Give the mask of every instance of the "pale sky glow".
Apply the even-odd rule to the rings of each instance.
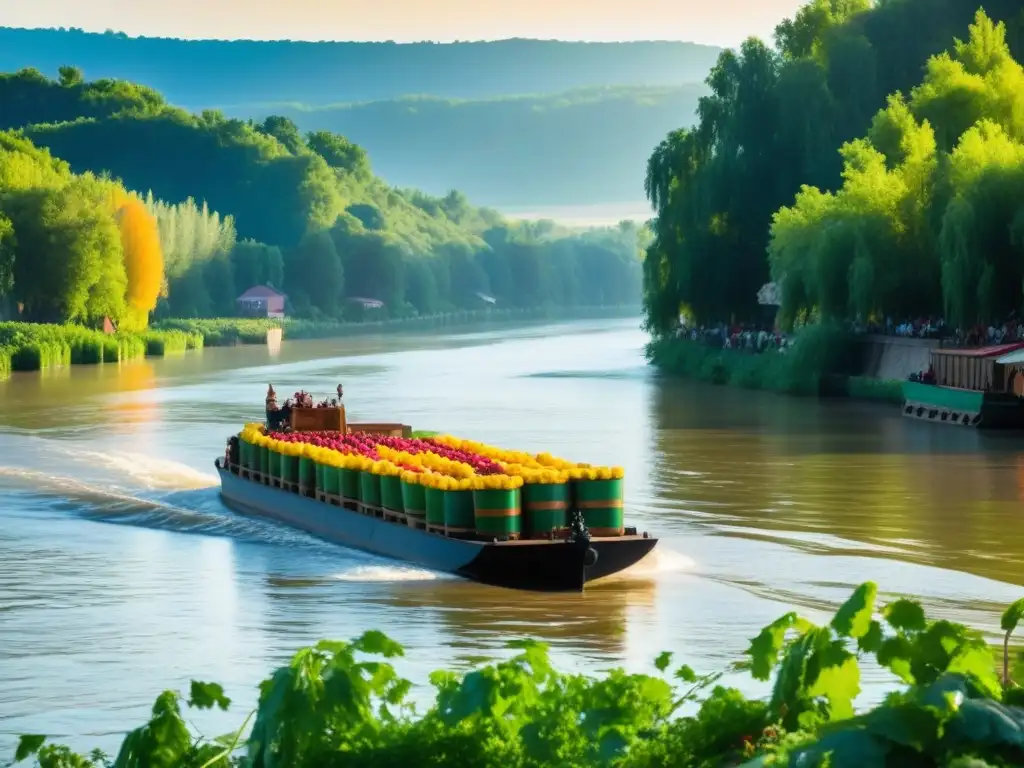
[[[417,41],[488,40],[514,37],[598,41],[649,40],[679,40],[733,47],[752,34],[769,40],[775,25],[802,5],[804,0],[175,0],[171,2],[150,2],[135,0],[0,0],[0,26],[27,27],[78,27],[95,32],[111,28],[132,35],[232,39],[374,40]]]

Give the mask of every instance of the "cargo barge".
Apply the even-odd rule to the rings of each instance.
[[[658,540],[623,524],[623,470],[570,462],[545,454],[532,455],[443,436],[415,435],[406,424],[348,424],[341,398],[314,406],[303,392],[278,409],[272,386],[267,397],[266,423],[246,425],[242,432],[229,438],[226,453],[215,462],[221,481],[221,496],[228,507],[241,514],[270,519],[337,544],[495,586],[538,591],[582,591],[586,585],[629,568],[651,552]]]
[[[935,349],[931,351],[929,371],[903,383],[903,415],[909,418],[982,429],[1024,429],[1024,342],[978,348],[954,349]]]

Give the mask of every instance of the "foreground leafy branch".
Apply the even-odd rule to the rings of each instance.
[[[1024,612],[1024,600],[1017,601],[1004,612],[1002,661],[979,632],[953,622],[928,620],[920,604],[904,598],[878,607],[876,584],[860,585],[827,625],[818,626],[792,612],[781,617],[753,639],[739,668],[774,685],[767,701],[746,698],[739,690],[718,685],[720,674],[701,676],[685,665],[672,669],[672,653],[664,652],[655,660],[658,676],[630,674],[618,668],[599,678],[559,673],[551,665],[546,645],[529,640],[510,642],[515,656],[460,676],[443,670],[430,675],[437,699],[422,716],[407,699],[412,684],[399,676],[388,660],[404,655],[400,645],[375,630],[349,642],[324,641],[301,651],[260,685],[259,704],[235,732],[209,741],[195,735],[184,718],[183,707],[228,709],[230,702],[219,684],[192,682],[188,698],[167,690],[156,699],[150,721],[127,735],[115,759],[98,752],[85,757],[36,735],[22,736],[14,762],[32,759],[43,768],[230,768],[436,766],[522,768],[553,766],[648,768],[675,766],[831,766],[950,766],[978,768],[1024,764],[1024,695],[1011,679],[1009,641]],[[855,706],[864,661],[889,669],[901,685],[878,706],[858,714]],[[696,708],[694,714],[680,715],[686,705]]]

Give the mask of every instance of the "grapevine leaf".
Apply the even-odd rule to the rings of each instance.
[[[404,655],[404,650],[401,645],[378,630],[370,630],[354,641],[353,648],[368,654],[377,655],[387,658],[399,657]]]
[[[758,636],[752,640],[746,654],[751,657],[751,673],[754,678],[760,680],[769,680],[772,670],[778,662],[778,657],[785,640],[785,635],[788,630],[798,625],[799,619],[795,613],[789,612],[764,628]]]
[[[1024,598],[1016,601],[1008,607],[1002,615],[1001,620],[1001,627],[1004,632],[1011,632],[1015,631],[1019,623],[1024,616]]]
[[[906,702],[878,708],[866,717],[867,730],[874,735],[893,743],[919,751],[923,751],[927,745],[934,744],[940,738],[943,718],[938,709],[913,702]]]
[[[984,699],[970,699],[963,702],[957,717],[952,720],[946,728],[950,744],[969,746],[974,749],[980,747],[1021,749],[1024,745],[1024,714],[1018,709],[1012,709],[992,700]]]
[[[999,697],[1002,689],[1001,684],[993,666],[991,652],[986,646],[968,646],[963,648],[952,658],[945,671],[970,676],[979,687],[988,695],[994,697]]]
[[[693,683],[697,681],[697,676],[693,669],[687,665],[682,665],[675,673],[675,677],[687,683]]]
[[[858,587],[853,594],[839,609],[830,623],[840,636],[854,638],[859,638],[865,635],[870,629],[872,615],[877,594],[877,585],[871,582],[866,582]]]
[[[853,701],[860,692],[860,672],[856,657],[845,650],[837,642],[823,654],[821,669],[816,680],[807,692],[812,697],[823,696],[828,699],[830,720],[850,719],[854,714]]]
[[[886,606],[883,613],[887,621],[894,629],[908,631],[921,631],[925,629],[927,623],[923,609],[918,602],[906,599],[900,599]]]
[[[870,653],[877,653],[884,639],[882,626],[878,621],[872,620],[867,632],[858,639],[858,648],[861,652]]]
[[[42,735],[22,735],[20,736],[15,756],[15,762],[19,762],[38,752],[46,740],[46,736]]]
[[[211,709],[216,706],[225,711],[229,708],[231,701],[224,693],[222,686],[216,683],[208,683],[192,680],[190,688],[190,697],[188,702],[189,706],[201,709]]]
[[[880,665],[888,668],[907,683],[914,683],[914,678],[911,672],[911,660],[913,653],[913,649],[909,641],[903,637],[895,637],[884,640],[877,651],[877,660]]]
[[[664,672],[668,667],[670,665],[673,654],[672,652],[665,651],[660,653],[654,662],[655,666],[659,672]]]
[[[388,704],[395,705],[401,704],[412,687],[411,681],[404,679],[398,679],[387,691],[384,697]]]
[[[821,766],[826,765],[830,768],[864,768],[864,766],[881,766],[886,765],[888,746],[879,738],[863,730],[843,729],[825,735],[816,743],[808,747],[797,750],[789,764],[794,765]]]

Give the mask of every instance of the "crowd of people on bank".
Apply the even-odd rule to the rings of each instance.
[[[1001,323],[993,323],[989,325],[979,324],[966,328],[954,328],[946,323],[942,318],[922,318],[894,323],[891,318],[887,318],[885,326],[870,323],[863,327],[856,323],[852,326],[855,332],[875,333],[910,338],[937,339],[959,347],[972,347],[1024,341],[1024,319],[1019,318],[1014,314]]]
[[[910,338],[942,340],[958,346],[982,346],[988,344],[994,345],[1024,341],[1024,320],[1011,317],[1004,322],[987,326],[980,324],[964,329],[955,329],[946,323],[944,319],[925,318],[894,323],[890,318],[885,325],[873,322],[863,323],[854,320],[849,327],[855,334],[875,334]],[[732,348],[760,351],[785,347],[788,337],[776,329],[739,324],[729,325],[724,323],[697,326],[682,323],[677,330],[677,337]]]
[[[741,324],[728,325],[724,323],[706,326],[689,326],[683,323],[677,331],[677,337],[726,349],[735,349],[757,353],[774,350],[783,351],[790,342],[787,336],[776,330],[769,330],[763,326],[759,327]]]
[[[945,345],[959,347],[975,347],[1020,342],[1024,342],[1024,319],[1013,314],[1002,323],[980,324],[964,329],[954,328],[942,318],[931,317],[897,320],[886,318],[884,324],[876,321],[863,322],[856,320],[851,322],[850,329],[856,334],[874,334],[909,338],[938,340]],[[774,328],[764,325],[718,323],[707,325],[691,324],[682,318],[675,337],[725,349],[734,349],[756,353],[771,351],[784,352],[792,343],[792,338]]]

